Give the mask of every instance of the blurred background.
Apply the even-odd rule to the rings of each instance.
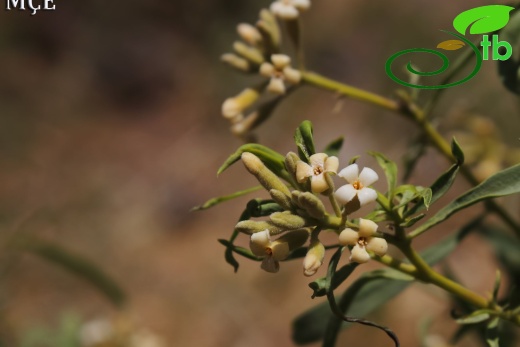
[[[251,79],[220,64],[219,59],[237,38],[235,27],[240,22],[255,23],[260,8],[269,6],[269,1],[210,0],[189,2],[172,0],[75,2],[55,0],[56,10],[30,15],[29,11],[0,11],[0,226],[1,230],[0,333],[1,346],[68,346],[66,337],[83,330],[98,334],[111,330],[132,335],[135,347],[167,346],[293,346],[290,320],[321,300],[313,300],[299,261],[284,263],[277,276],[260,271],[258,263],[243,260],[237,273],[223,259],[224,248],[216,241],[229,236],[244,205],[254,194],[200,213],[189,210],[212,197],[227,194],[256,184],[240,164],[216,178],[216,169],[242,142],[229,133],[229,124],[220,115],[221,102],[251,84]],[[429,47],[446,38],[438,29],[450,29],[453,18],[464,10],[489,3],[485,1],[387,1],[381,2],[322,0],[313,2],[311,10],[303,15],[305,49],[308,68],[391,98],[399,87],[385,75],[384,63],[391,54],[411,47]],[[365,151],[376,150],[399,162],[418,129],[401,117],[355,101],[338,99],[333,94],[305,87],[288,97],[257,132],[260,142],[282,153],[294,150],[293,131],[304,118],[313,121],[318,149],[342,134],[347,139],[340,159],[345,164],[353,155],[362,154],[361,165],[376,166]],[[436,110],[440,128],[467,132],[467,115],[480,115],[502,143],[518,148],[519,110],[517,98],[502,87],[493,62],[485,62],[481,72],[471,81],[444,94]],[[419,324],[431,318],[430,334],[449,336],[456,328],[449,319],[451,306],[444,293],[423,285],[412,286],[369,318],[394,328],[405,346],[419,346]],[[10,241],[19,235],[39,238],[92,261],[121,286],[129,299],[122,310],[117,308],[88,282],[29,252],[18,252]],[[484,294],[492,289],[496,265],[491,249],[476,236],[470,236],[448,262],[467,286]],[[428,186],[450,163],[429,150],[410,181]],[[383,346],[389,343],[382,333],[355,326],[339,338],[350,346]],[[478,207],[447,223],[443,228],[416,241],[421,249],[481,211]],[[445,202],[469,187],[461,178]],[[518,201],[511,200],[508,206],[518,216]],[[459,346],[475,346],[470,335]],[[431,92],[421,92],[420,100],[427,100]]]

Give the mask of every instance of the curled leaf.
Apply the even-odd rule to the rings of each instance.
[[[447,40],[438,44],[437,47],[438,48],[446,50],[457,50],[465,46],[465,44],[463,41],[459,40]]]

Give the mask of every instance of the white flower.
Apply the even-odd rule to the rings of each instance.
[[[359,173],[359,169],[357,164],[351,164],[339,172],[338,175],[346,180],[349,184],[342,186],[335,192],[335,196],[338,201],[339,202],[344,205],[351,201],[357,196],[361,207],[377,199],[377,194],[375,190],[367,187],[378,180],[378,174],[373,170],[366,167]]]
[[[310,0],[277,0],[271,4],[270,9],[276,16],[282,19],[287,20],[291,20],[296,19],[299,15],[300,11],[307,10],[310,6]]]
[[[326,153],[318,153],[310,156],[310,165],[302,161],[297,161],[296,174],[296,178],[299,183],[304,183],[310,176],[311,182],[311,190],[315,193],[321,193],[329,189],[327,182],[324,176],[325,172],[337,173],[339,162],[338,158],[334,156],[329,157]]]
[[[266,90],[275,94],[284,94],[286,90],[284,82],[287,81],[288,83],[295,84],[299,83],[301,79],[301,73],[297,70],[291,67],[290,64],[291,60],[289,56],[282,54],[273,54],[271,57],[271,63],[267,62],[262,63],[259,71],[261,75],[271,78]]]
[[[360,219],[359,226],[359,231],[356,231],[350,228],[347,228],[342,231],[339,236],[339,243],[343,246],[353,246],[349,260],[358,263],[365,263],[370,260],[370,256],[367,251],[370,251],[381,257],[386,254],[388,247],[386,240],[382,238],[376,237],[378,225],[372,221],[364,219]]]

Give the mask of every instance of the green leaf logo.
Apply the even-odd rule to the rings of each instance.
[[[509,14],[514,8],[514,7],[502,5],[488,5],[471,9],[463,12],[456,17],[453,22],[453,25],[456,30],[463,35],[467,34],[466,31],[470,26],[470,34],[483,34],[492,32],[502,28],[509,22]]]

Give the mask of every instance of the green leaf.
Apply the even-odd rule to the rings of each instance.
[[[254,154],[259,158],[260,158],[265,165],[278,176],[283,178],[288,176],[284,162],[286,158],[280,154],[262,145],[256,144],[245,144],[240,147],[237,151],[230,156],[218,170],[217,175],[221,174],[223,172],[228,168],[239,160],[240,160],[242,153],[247,152]]]
[[[395,270],[388,268],[377,270],[365,273],[346,290],[339,300],[340,307],[351,316],[363,317],[369,314],[390,300],[406,288],[411,282],[412,278]],[[327,326],[327,320],[332,316],[328,302],[323,302],[307,311],[302,314],[294,320],[292,325],[294,342],[298,344],[304,344],[318,341],[323,339]],[[429,265],[433,265],[441,260],[452,252],[465,235],[467,235],[468,230],[462,228],[462,230],[447,237],[421,253],[422,256]]]
[[[234,199],[262,189],[263,187],[259,185],[259,186],[252,187],[247,189],[236,192],[225,196],[213,198],[208,200],[204,204],[196,206],[191,209],[191,211],[195,211],[204,210],[208,209],[220,203]]]
[[[454,164],[450,169],[439,177],[433,184],[430,188],[432,193],[431,200],[428,196],[429,203],[427,207],[427,201],[425,200],[422,201],[405,213],[405,216],[409,216],[428,208],[432,204],[444,195],[449,189],[452,185],[455,179],[460,167],[458,164]]]
[[[511,44],[513,49],[513,55],[508,60],[497,60],[498,64],[498,72],[505,87],[510,91],[520,96],[520,57],[517,53],[520,48],[520,11],[517,10],[513,13],[509,22],[500,32],[500,39]]]
[[[125,294],[119,286],[101,269],[85,258],[75,254],[55,244],[26,235],[14,241],[14,245],[20,250],[28,252],[38,256],[50,262],[60,266],[70,272],[87,281],[102,293],[116,306],[121,307],[125,304],[126,300]]]
[[[469,34],[483,34],[496,31],[506,26],[509,20],[509,14],[514,8],[514,7],[502,5],[488,5],[486,6],[477,7],[463,12],[456,17],[453,22],[453,26],[460,34],[465,35],[467,28],[471,26]]]
[[[489,319],[490,315],[488,311],[486,310],[479,310],[474,312],[467,316],[459,318],[455,320],[458,324],[475,324],[480,323]]]
[[[486,342],[488,343],[489,347],[500,347],[499,344],[499,330],[498,332],[499,319],[500,318],[496,317],[494,319],[489,322],[486,328]]]
[[[454,137],[452,140],[451,147],[451,149],[452,153],[456,160],[457,165],[461,166],[464,162],[464,154],[460,146]]]
[[[230,249],[235,253],[236,253],[242,256],[251,260],[258,261],[262,260],[256,256],[248,249],[234,245],[230,241],[223,239],[218,239],[218,242]]]
[[[313,131],[312,124],[309,120],[304,120],[296,130],[294,137],[294,139],[298,149],[298,153],[300,157],[303,161],[309,162],[310,156],[316,153],[313,138]]]
[[[339,153],[343,145],[344,139],[344,137],[339,137],[327,145],[324,151],[328,156],[338,156]]]
[[[446,206],[424,224],[410,234],[413,238],[434,226],[442,222],[458,211],[483,200],[519,193],[520,191],[520,163],[509,168],[499,172],[489,178],[477,186],[462,195]]]
[[[385,173],[388,185],[388,198],[390,202],[393,200],[394,192],[396,186],[397,176],[397,165],[392,161],[387,158],[382,154],[378,152],[373,151],[367,153],[374,157]]]
[[[412,227],[414,225],[420,220],[425,217],[425,214],[420,214],[418,215],[407,219],[402,223],[400,225],[401,227],[406,228]]]
[[[359,264],[357,263],[350,263],[343,266],[340,270],[336,271],[335,275],[334,275],[332,280],[331,289],[334,290],[348,278]],[[326,291],[327,277],[323,277],[309,283],[309,287],[314,291],[312,298],[324,296],[327,294]]]

